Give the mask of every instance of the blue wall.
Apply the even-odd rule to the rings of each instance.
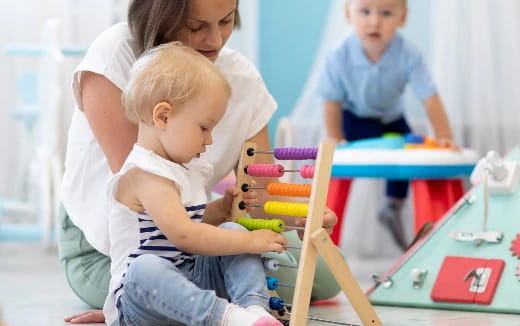
[[[312,66],[317,47],[319,45],[324,25],[324,20],[328,12],[330,0],[260,0],[259,4],[260,13],[259,28],[260,32],[259,43],[259,67],[267,86],[279,105],[279,109],[269,125],[271,139],[273,139],[275,128],[280,117],[289,115],[299,97],[307,77],[308,71]]]
[[[330,0],[260,0],[259,5],[259,67],[267,86],[279,105],[278,111],[269,124],[271,140],[280,117],[289,115],[299,97],[313,63],[325,25],[325,21],[331,2]],[[427,62],[431,62],[430,50],[431,46],[430,27],[430,0],[409,1],[409,14],[407,24],[402,33],[422,51]],[[424,114],[420,104],[411,94],[407,94],[405,102],[412,120],[424,120]]]

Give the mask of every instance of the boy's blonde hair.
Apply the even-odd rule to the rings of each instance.
[[[135,123],[143,122],[149,125],[152,121],[152,114],[154,106],[161,102],[167,102],[173,106],[179,106],[201,92],[209,86],[220,86],[230,96],[231,87],[225,78],[210,60],[191,48],[183,45],[179,42],[171,42],[152,48],[136,61],[130,71],[129,81],[122,95],[122,100],[128,119]]]
[[[404,7],[406,8],[407,6],[407,0],[401,0]],[[355,0],[347,0],[346,3],[347,6],[351,4],[349,3],[351,3]]]

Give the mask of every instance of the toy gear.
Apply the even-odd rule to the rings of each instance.
[[[512,250],[512,255],[515,256],[520,259],[520,234],[517,234],[515,239],[511,242],[512,244],[510,248],[511,252]]]

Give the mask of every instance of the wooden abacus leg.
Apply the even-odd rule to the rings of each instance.
[[[327,232],[322,227],[327,191],[329,184],[334,148],[333,144],[321,144],[318,151],[311,193],[304,237],[302,244],[302,250],[300,259],[293,303],[292,307],[290,325],[295,326],[305,325],[309,309],[310,299],[318,252],[322,256],[364,325],[382,325],[375,312],[353,276],[345,261],[338,252]]]
[[[323,229],[319,229],[311,235],[312,242],[324,260],[359,317],[363,325],[382,325],[382,324],[373,308],[359,286],[348,266],[329,236],[327,232]]]
[[[305,325],[309,309],[312,287],[317,259],[317,251],[316,247],[312,245],[310,235],[315,231],[321,228],[323,224],[323,215],[329,183],[334,149],[334,145],[330,144],[321,144],[318,151],[311,190],[311,194],[304,235],[302,243],[302,247],[292,308],[290,326],[296,326]]]

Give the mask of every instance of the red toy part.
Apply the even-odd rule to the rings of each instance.
[[[512,251],[512,255],[518,257],[516,258],[520,258],[520,234],[517,234],[515,239],[513,241],[512,239],[510,250]]]
[[[483,304],[487,305],[491,303],[493,298],[505,265],[504,261],[499,259],[488,259],[452,256],[447,256],[444,260],[434,285],[430,296],[434,301]]]
[[[350,190],[352,179],[331,179],[329,185],[327,201],[327,206],[337,214],[338,221],[331,235],[331,238],[334,244],[339,245],[340,241],[340,237],[344,214]]]
[[[413,192],[415,223],[415,233],[416,235],[424,224],[430,222],[435,222],[441,219],[449,210],[464,194],[464,190],[462,180],[456,179],[443,179],[421,180],[416,179],[411,181]]]

